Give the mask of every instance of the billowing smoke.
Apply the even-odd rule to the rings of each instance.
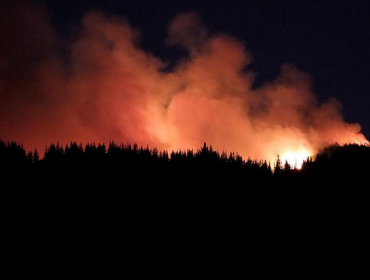
[[[345,123],[342,118],[339,103],[333,99],[321,105],[312,93],[310,78],[291,65],[283,65],[279,77],[274,81],[256,89],[252,88],[254,73],[244,71],[251,61],[251,55],[237,39],[224,34],[210,35],[197,15],[192,13],[180,14],[169,24],[167,46],[185,48],[190,54],[181,60],[170,72],[163,61],[140,48],[140,34],[124,19],[112,19],[99,12],[90,12],[81,20],[81,29],[70,38],[62,40],[51,26],[46,8],[14,1],[0,11],[0,139],[21,141],[27,149],[37,148],[42,151],[49,143],[90,142],[135,142],[141,145],[155,146],[161,149],[197,149],[205,142],[213,145],[214,149],[237,152],[245,157],[273,161],[279,153],[283,159],[299,161],[330,144],[359,143],[367,142],[358,125]]]

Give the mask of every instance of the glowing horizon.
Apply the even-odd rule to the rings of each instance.
[[[82,18],[80,31],[66,41],[68,52],[59,53],[60,36],[53,27],[46,11],[36,5],[23,3],[9,8],[14,10],[2,12],[0,19],[0,34],[6,34],[0,44],[7,56],[1,57],[0,75],[0,138],[22,142],[27,149],[37,148],[40,152],[49,143],[68,143],[72,141],[85,143],[114,141],[156,147],[162,150],[197,149],[205,142],[210,143],[217,151],[236,151],[245,158],[261,159],[274,162],[278,154],[291,165],[299,168],[307,157],[315,155],[320,149],[333,144],[368,143],[358,124],[346,123],[341,114],[341,105],[334,98],[320,103],[312,90],[312,79],[291,64],[281,65],[281,71],[277,78],[256,88],[252,86],[257,74],[246,70],[252,59],[252,55],[238,39],[225,34],[210,34],[196,13],[186,13],[176,16],[169,25],[166,46],[184,48],[188,53],[170,70],[165,70],[168,63],[141,48],[139,42],[139,31],[131,27],[126,19],[109,17],[99,12],[90,12]],[[23,32],[15,34],[2,31],[3,26],[14,26]]]

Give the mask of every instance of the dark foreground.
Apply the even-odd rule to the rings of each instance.
[[[23,148],[15,143],[0,142],[1,217],[3,264],[15,275],[24,272],[28,275],[70,275],[77,270],[80,276],[92,274],[101,278],[108,278],[113,267],[124,275],[129,272],[138,275],[166,275],[172,279],[179,276],[194,276],[195,271],[201,269],[205,275],[216,274],[226,279],[233,278],[233,267],[255,269],[259,274],[312,275],[323,268],[344,272],[352,260],[358,266],[368,245],[369,182],[370,147],[353,145],[327,148],[314,160],[308,159],[300,172],[281,163],[273,174],[268,162],[244,161],[240,156],[220,154],[205,146],[197,151],[178,152],[169,154],[135,146],[97,145],[82,146],[73,143],[65,148],[50,146],[41,161],[36,153],[26,154]],[[347,269],[351,276],[358,270]]]
[[[231,204],[235,200],[238,205],[254,197],[280,197],[298,196],[302,199],[313,197],[320,199],[326,196],[344,195],[366,197],[370,183],[370,147],[365,145],[331,146],[320,152],[314,160],[308,158],[303,165],[302,170],[296,170],[287,163],[282,163],[278,157],[276,165],[272,167],[267,161],[246,159],[234,153],[220,153],[205,145],[196,151],[178,151],[170,153],[131,145],[117,145],[112,143],[107,147],[103,145],[89,144],[84,147],[75,143],[66,146],[54,145],[49,146],[41,160],[37,151],[26,153],[22,146],[14,142],[10,143],[0,142],[0,171],[2,190],[24,192],[37,198],[52,196],[55,199],[63,198],[74,199],[79,196],[86,197],[90,196],[96,199],[125,199],[131,195],[142,201],[149,199],[148,204],[163,200],[167,203],[183,200],[216,203],[219,199],[221,203]]]

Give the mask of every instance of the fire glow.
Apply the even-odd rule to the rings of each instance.
[[[301,151],[295,152],[290,152],[290,151],[283,153],[281,157],[283,162],[287,162],[292,168],[301,169],[304,161],[305,161],[310,157],[313,155],[309,152],[304,150]]]
[[[329,144],[368,143],[361,133],[359,124],[346,124],[341,115],[339,102],[333,99],[320,104],[311,90],[311,78],[291,65],[283,65],[280,74],[275,80],[257,88],[252,87],[256,74],[245,70],[253,58],[243,44],[233,37],[223,34],[210,35],[196,14],[190,13],[180,14],[170,23],[166,43],[168,47],[179,47],[188,50],[188,57],[181,59],[170,72],[165,62],[140,48],[139,43],[139,32],[131,27],[125,19],[109,18],[99,12],[90,12],[82,20],[78,36],[64,40],[52,27],[44,9],[38,6],[18,2],[0,11],[0,116],[0,139],[21,141],[28,150],[37,147],[40,151],[49,143],[90,142],[126,142],[169,150],[197,149],[206,141],[217,151],[237,152],[245,158],[265,159],[273,164],[279,154],[282,161],[301,169],[302,162]],[[8,30],[20,30],[19,34]],[[60,41],[66,42],[60,47]]]

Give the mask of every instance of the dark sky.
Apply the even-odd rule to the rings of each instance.
[[[94,10],[102,11],[110,19],[125,17],[133,27],[141,31],[140,47],[164,61],[170,66],[176,66],[188,55],[187,51],[177,47],[169,47],[164,43],[168,37],[168,26],[175,16],[185,12],[196,12],[211,34],[228,34],[245,44],[252,57],[252,63],[248,63],[248,73],[252,72],[256,74],[253,86],[258,89],[276,79],[281,71],[283,65],[291,64],[311,77],[313,91],[323,105],[331,97],[337,98],[343,106],[342,112],[345,121],[351,123],[359,123],[365,136],[370,140],[370,1],[363,0],[331,1],[298,0],[294,1],[282,0],[160,0],[153,1],[147,0],[0,0],[0,34],[2,38],[0,45],[1,86],[5,89],[0,106],[0,137],[10,137],[22,140],[26,139],[23,127],[32,122],[42,133],[54,134],[54,137],[40,139],[56,139],[65,133],[62,128],[59,135],[52,129],[37,123],[50,118],[50,113],[54,114],[55,121],[60,122],[67,114],[65,110],[57,110],[64,101],[64,84],[60,69],[70,69],[61,67],[60,59],[69,65],[71,41],[81,37],[81,21],[88,12]],[[87,104],[88,111],[79,114],[78,119],[88,122],[90,117],[96,115],[96,108],[101,102],[96,98],[95,105]],[[43,106],[46,92],[49,111],[37,108],[35,104]],[[45,12],[31,7],[40,7],[40,3],[46,7],[49,19],[45,19]],[[58,63],[50,62],[42,57],[58,57]],[[90,49],[87,45],[77,58],[78,60]],[[109,76],[100,82],[102,86],[110,80],[114,76]],[[221,55],[216,61],[227,61],[226,57]],[[10,4],[11,9],[2,9],[4,3]],[[331,130],[329,126],[319,133],[321,138],[324,131]],[[77,92],[76,88],[71,89],[72,83],[68,83],[69,90]],[[34,67],[39,60],[46,63]],[[53,95],[63,98],[55,102]],[[101,72],[102,79],[109,72]],[[33,89],[41,94],[33,96]],[[58,49],[58,56],[54,55],[54,49]],[[315,121],[315,128],[321,125]],[[83,72],[94,69],[84,68]],[[27,5],[35,1],[37,5]],[[21,1],[29,3],[22,6]],[[104,65],[104,58],[99,65]],[[48,25],[51,19],[52,28]],[[64,120],[68,126],[70,121]],[[93,81],[91,77],[86,82]],[[95,92],[95,86],[91,92]],[[60,112],[60,118],[56,112]]]
[[[370,9],[370,2],[365,0],[329,1],[243,0],[157,0],[153,1],[145,0],[49,0],[39,1],[29,0],[29,2],[44,2],[49,10],[54,27],[67,36],[73,33],[82,16],[91,10],[99,10],[113,17],[117,15],[126,17],[132,25],[142,31],[142,48],[167,61],[174,61],[183,55],[178,49],[166,47],[163,42],[167,36],[168,23],[179,13],[193,11],[199,14],[206,27],[212,32],[223,32],[234,36],[246,44],[253,57],[253,61],[249,68],[257,73],[255,87],[278,76],[282,64],[289,62],[313,78],[313,89],[321,102],[333,96],[343,104],[343,114],[346,121],[359,123],[365,136],[370,139]]]

